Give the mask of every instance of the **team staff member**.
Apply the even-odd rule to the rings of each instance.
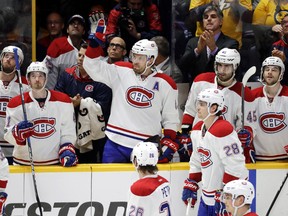
[[[190,159],[190,165],[189,176],[185,181],[182,195],[182,199],[187,205],[190,198],[192,207],[194,206],[197,200],[197,191],[199,188],[198,183],[202,182],[201,200],[198,211],[198,216],[204,216],[227,215],[224,204],[220,202],[221,191],[224,185],[233,180],[238,179],[246,179],[248,176],[248,171],[245,165],[245,159],[241,145],[237,135],[232,125],[228,121],[223,120],[220,116],[225,104],[223,91],[215,88],[210,88],[200,92],[197,99],[197,112],[198,118],[202,120],[194,126],[191,133],[191,137],[194,150]]]
[[[163,155],[160,156],[159,162],[167,162],[171,160],[174,154],[179,148],[178,144],[174,142],[179,125],[178,106],[178,93],[176,83],[170,77],[165,74],[157,72],[153,66],[158,54],[158,49],[155,42],[145,39],[141,40],[133,45],[131,57],[132,63],[131,68],[109,64],[101,60],[100,56],[103,51],[99,45],[101,37],[105,25],[102,19],[97,28],[94,40],[91,41],[86,53],[83,64],[84,68],[92,79],[104,83],[112,89],[113,96],[111,109],[111,113],[106,130],[106,134],[109,138],[104,147],[103,162],[106,163],[119,162],[126,163],[130,161],[130,155],[134,146],[139,142],[157,134],[161,135],[163,126],[164,130],[164,137],[160,142],[165,147]]]
[[[171,203],[170,188],[169,182],[164,178],[157,174],[158,169],[157,165],[158,159],[158,150],[154,143],[150,142],[139,142],[133,149],[131,156],[131,161],[135,167],[139,175],[139,180],[133,183],[130,188],[126,214],[128,216],[141,214],[139,215],[152,216],[171,215],[171,211],[170,207]]]
[[[33,158],[35,165],[47,165],[58,164],[59,160],[63,166],[72,166],[77,164],[77,157],[75,153],[74,145],[76,140],[76,136],[74,114],[73,106],[71,100],[66,94],[46,89],[45,85],[47,81],[48,70],[45,64],[41,62],[32,62],[27,69],[27,80],[32,90],[23,94],[27,115],[27,120],[23,120],[23,113],[21,99],[21,95],[15,97],[11,99],[7,107],[6,125],[4,138],[10,143],[14,145],[13,157],[15,164],[30,165],[30,159],[28,149],[26,145],[27,139],[30,139],[31,147],[33,151]]]
[[[12,156],[14,146],[8,143],[4,138],[4,131],[6,115],[6,108],[10,99],[15,96],[20,94],[19,87],[19,80],[17,76],[16,67],[16,62],[14,56],[13,50],[16,49],[18,55],[19,65],[23,64],[24,58],[23,53],[21,49],[15,46],[6,46],[2,51],[0,57],[1,66],[0,77],[1,82],[0,83],[0,127],[1,127],[0,134],[0,145],[4,154],[7,158],[10,165],[14,164]],[[25,92],[29,90],[29,86],[28,85],[25,77],[22,77],[23,87],[23,91]]]

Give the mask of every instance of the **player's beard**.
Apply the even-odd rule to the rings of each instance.
[[[15,65],[14,67],[10,66],[8,67],[3,65],[2,67],[2,71],[7,74],[10,74],[14,72],[15,70]]]

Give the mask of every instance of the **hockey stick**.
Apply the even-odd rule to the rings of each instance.
[[[40,216],[43,216],[41,204],[39,197],[37,188],[35,172],[34,167],[33,157],[31,144],[30,139],[30,137],[27,138],[28,149],[30,161],[32,173],[33,182],[35,194],[36,199],[40,213]],[[24,99],[23,86],[21,77],[19,61],[18,57],[17,50],[16,48],[13,49],[14,53],[14,57],[16,64],[16,69],[19,81],[19,86],[21,99],[22,107],[23,112],[24,120],[27,121],[27,116]]]
[[[242,97],[241,106],[241,129],[244,129],[244,113],[245,107],[244,103],[245,99],[245,89],[247,82],[251,76],[255,74],[256,70],[256,68],[257,67],[253,66],[252,67],[248,69],[248,70],[243,77],[242,80],[241,97]]]
[[[192,198],[188,198],[187,203],[188,201],[186,209],[186,213],[185,216],[189,216],[190,214],[190,210],[192,207],[191,206],[191,202]]]
[[[270,206],[266,214],[266,216],[269,216],[270,212],[272,209],[281,191],[286,182],[288,177],[288,173],[286,173],[286,176],[282,183],[282,184],[276,194],[271,204],[270,205]]]

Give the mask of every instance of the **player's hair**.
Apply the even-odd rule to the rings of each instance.
[[[138,170],[139,172],[146,173],[148,172],[150,174],[156,174],[158,172],[158,168],[157,165],[153,166],[154,165],[140,166],[139,164]]]

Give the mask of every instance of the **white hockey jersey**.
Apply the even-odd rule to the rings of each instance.
[[[2,80],[0,80],[0,128],[1,126],[0,133],[0,145],[2,149],[2,151],[6,157],[12,157],[13,149],[13,145],[9,144],[4,138],[4,131],[6,116],[6,110],[8,103],[10,99],[20,94],[19,82],[17,77],[16,74],[14,78],[7,86],[5,85],[4,85]],[[22,79],[22,83],[23,91],[25,92],[29,91],[30,87],[28,85],[25,77],[21,77]]]
[[[30,139],[33,155],[34,165],[42,165],[59,164],[59,156],[58,154],[60,145],[66,143],[71,143],[74,145],[76,141],[76,130],[74,113],[74,109],[70,98],[65,94],[57,91],[49,90],[44,107],[40,107],[38,102],[33,97],[31,92],[27,92],[24,94],[24,98],[27,115],[27,120],[34,123],[34,131]],[[7,112],[5,131],[6,131],[4,137],[7,141],[15,146],[13,153],[14,162],[26,165],[30,165],[29,153],[28,151],[27,144],[24,146],[18,145],[12,133],[13,126],[23,120],[23,114],[21,102],[21,97],[18,96],[11,99],[7,107]]]
[[[210,88],[215,88],[222,89],[225,99],[225,106],[222,112],[223,118],[231,123],[235,127],[236,131],[241,128],[241,104],[242,100],[241,93],[242,83],[234,81],[230,86],[222,88],[217,84],[216,77],[216,73],[209,72],[198,75],[195,79],[190,89],[189,95],[186,103],[185,108],[182,124],[185,124],[189,125],[193,123],[193,126],[196,125],[199,120],[197,116],[196,105],[197,97],[200,92],[205,89]],[[254,99],[251,91],[247,86],[245,89],[245,103],[244,126],[250,126],[254,132],[255,128],[256,120],[254,117],[256,112],[255,108]]]
[[[170,189],[169,182],[164,178],[158,175],[149,175],[136,181],[130,188],[129,200],[127,205],[126,216],[138,215],[147,216],[172,216]]]
[[[9,172],[9,166],[8,161],[2,151],[0,147],[0,192],[4,192],[6,188],[8,182]]]
[[[288,156],[283,146],[288,146],[288,115],[288,95],[288,86],[282,86],[279,90],[277,94],[274,98],[271,104],[268,99],[265,91],[265,87],[260,87],[252,91],[255,96],[255,100],[257,107],[257,116],[258,120],[257,129],[257,133],[254,139],[254,145],[256,153],[256,159],[261,160],[270,160],[283,159],[288,158]]]
[[[205,133],[204,137],[202,137],[204,124],[203,121],[197,123],[192,129],[191,136],[194,150],[190,159],[190,163],[189,178],[190,178],[196,181],[202,181],[202,196],[203,200],[206,204],[211,206],[214,205],[214,195],[216,190],[223,189],[224,184],[225,184],[232,180],[239,179],[248,179],[248,171],[245,166],[245,159],[241,145],[236,132],[228,121],[217,119]],[[201,179],[194,178],[202,175]]]
[[[176,84],[173,79],[165,74],[154,72],[148,76],[144,81],[139,78],[131,68],[120,66],[113,64],[108,64],[99,58],[93,58],[95,52],[93,48],[88,47],[84,60],[83,65],[88,74],[93,80],[104,83],[112,89],[113,95],[111,108],[111,112],[106,130],[106,134],[111,141],[126,147],[133,148],[139,142],[157,134],[160,135],[162,131],[162,127],[166,130],[171,130],[176,132],[179,128],[178,99],[178,92]]]

